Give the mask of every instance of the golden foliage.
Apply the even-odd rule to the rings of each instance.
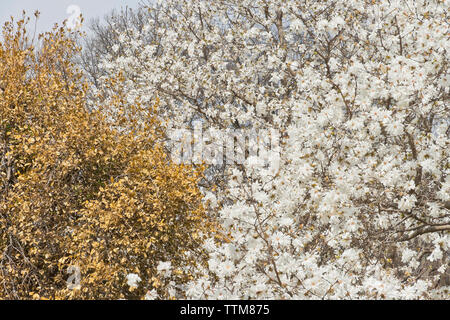
[[[159,261],[171,261],[173,268],[171,281],[181,283],[192,278],[196,264],[205,262],[201,246],[204,237],[214,230],[214,224],[208,219],[202,206],[198,183],[203,170],[171,163],[160,141],[164,133],[155,117],[156,106],[144,107],[138,101],[131,106],[125,100],[119,77],[111,79],[109,89],[117,94],[105,106],[87,107],[88,84],[83,81],[83,76],[70,61],[78,50],[73,40],[73,35],[63,26],[39,37],[40,49],[35,48],[27,36],[26,27],[29,18],[18,21],[5,24],[0,52],[0,203],[0,298],[40,298],[55,299],[76,298],[91,299],[142,298],[148,290],[156,289],[164,296],[167,280],[158,275],[156,268]],[[73,265],[79,266],[81,273],[80,290],[67,289],[67,268]],[[130,273],[137,273],[142,280],[136,289],[128,287],[126,277]]]

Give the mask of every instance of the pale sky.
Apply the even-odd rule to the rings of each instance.
[[[56,22],[60,24],[64,20],[69,18],[71,14],[67,12],[68,8],[73,5],[78,6],[85,19],[85,27],[91,18],[102,17],[113,9],[119,9],[126,6],[135,9],[142,0],[0,0],[0,26],[2,27],[5,22],[9,20],[10,16],[21,17],[22,10],[25,10],[30,17],[34,18],[33,14],[35,10],[39,10],[41,13],[38,23],[37,32],[49,31]],[[31,27],[34,27],[34,20],[32,20],[33,24]]]

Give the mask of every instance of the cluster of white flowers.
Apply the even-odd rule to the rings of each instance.
[[[141,279],[138,274],[133,273],[129,273],[131,274],[128,274],[126,278],[127,278],[127,284],[132,288],[136,288],[141,280]]]
[[[202,276],[187,284],[181,296],[195,299],[374,298],[448,298],[449,234],[450,166],[448,49],[450,45],[448,25],[449,2],[433,0],[327,1],[238,0],[222,1],[193,0],[189,1],[167,0],[158,16],[145,30],[159,35],[159,43],[143,44],[141,50],[103,63],[111,75],[120,70],[128,80],[130,94],[160,98],[162,116],[173,127],[184,125],[201,116],[206,126],[269,128],[277,129],[283,136],[281,159],[277,170],[252,170],[258,159],[250,158],[243,166],[227,168],[217,177],[226,186],[215,191],[204,191],[209,210],[221,222],[227,242],[207,241],[204,248],[210,255],[208,266],[198,271]],[[169,262],[159,264],[158,271],[169,277],[171,268]],[[129,285],[135,284],[137,278],[129,275]],[[121,46],[134,46],[122,41]]]

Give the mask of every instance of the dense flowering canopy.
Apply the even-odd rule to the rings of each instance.
[[[282,138],[280,169],[274,171],[251,160],[240,166],[223,168],[216,181],[219,187],[216,191],[205,191],[210,212],[221,222],[228,240],[219,242],[212,239],[204,246],[209,253],[208,267],[203,270],[204,276],[184,287],[170,288],[166,296],[200,298],[448,298],[450,241],[449,106],[448,50],[450,46],[448,18],[449,2],[433,0],[272,1],[254,0],[202,1],[167,0],[149,8],[152,17],[142,29],[129,29],[117,33],[113,53],[103,56],[101,67],[108,73],[121,71],[125,77],[130,102],[138,95],[145,102],[160,97],[163,118],[170,119],[170,126],[181,127],[194,119],[202,119],[204,127],[277,129]]]

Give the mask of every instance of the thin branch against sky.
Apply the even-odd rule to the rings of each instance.
[[[16,18],[21,17],[23,9],[30,17],[38,9],[41,13],[37,26],[37,31],[42,32],[50,30],[55,23],[61,24],[65,19],[69,19],[77,10],[73,9],[79,8],[86,22],[95,17],[102,17],[113,9],[119,9],[127,6],[135,9],[142,0],[54,0],[2,0],[0,3],[0,21],[1,27],[7,21],[9,21],[11,16]]]

